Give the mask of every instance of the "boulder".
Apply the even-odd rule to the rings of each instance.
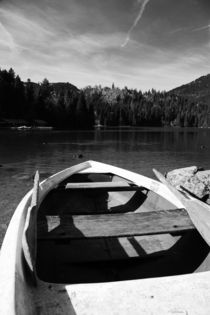
[[[196,166],[192,166],[190,167],[182,168],[171,171],[166,174],[166,177],[171,184],[172,185],[176,187],[180,187],[179,186],[184,184],[186,180],[192,177],[197,173],[198,169]]]
[[[166,176],[167,179],[171,185],[179,189],[181,185],[185,188],[200,199],[207,200],[208,198],[208,203],[210,202],[209,198],[210,194],[210,170],[202,170],[196,166],[192,166],[192,167],[183,168],[174,170],[167,173]]]

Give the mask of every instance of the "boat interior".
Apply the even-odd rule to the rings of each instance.
[[[37,247],[36,268],[38,278],[46,282],[55,283],[87,283],[117,281],[176,275],[196,272],[205,260],[209,253],[209,247],[197,231],[185,209],[178,209],[168,201],[151,190],[136,185],[132,182],[110,173],[77,173],[60,183],[57,187],[50,191],[39,207],[37,222]]]

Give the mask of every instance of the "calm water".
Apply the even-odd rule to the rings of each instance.
[[[0,240],[2,239],[8,223],[14,210],[16,205],[27,190],[31,187],[33,174],[37,168],[40,172],[43,179],[44,178],[55,172],[67,167],[89,159],[108,163],[135,171],[148,176],[153,176],[152,169],[154,167],[163,172],[171,170],[175,168],[184,167],[195,165],[210,169],[210,129],[141,128],[142,129],[106,130],[108,131],[99,130],[88,132],[48,131],[41,132],[19,131],[0,131],[0,230]]]

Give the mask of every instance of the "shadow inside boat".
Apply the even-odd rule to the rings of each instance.
[[[48,235],[54,235],[52,239],[49,237],[38,240],[37,253],[37,273],[39,278],[47,282],[64,283],[82,283],[103,282],[127,280],[167,276],[194,272],[201,264],[209,252],[209,247],[196,230],[189,231],[179,236],[174,235],[175,243],[167,249],[160,249],[161,235],[156,238],[156,235],[140,237],[121,237],[99,238],[87,238],[75,225],[73,219],[69,218],[67,222],[66,216],[60,215],[60,225],[48,233]],[[58,237],[63,233],[67,225],[74,237],[74,239],[62,237]]]
[[[140,208],[147,198],[146,192],[139,191],[121,192],[107,192],[97,191],[97,192],[89,190],[85,191],[71,191],[59,189],[55,189],[50,192],[43,202],[39,211],[39,216],[49,215],[54,216],[62,213],[65,214],[73,214],[77,215],[88,214],[124,213],[129,212],[133,212]]]
[[[110,198],[118,196],[103,191],[75,191],[58,189],[50,192],[39,209],[38,218],[38,227],[37,254],[36,264],[38,277],[44,281],[58,283],[84,283],[118,281],[175,275],[194,272],[204,260],[209,251],[209,247],[195,229],[179,233],[179,235],[167,233],[163,234],[136,236],[124,236],[88,237],[79,226],[74,219],[73,215],[78,214],[86,221],[92,214],[97,215],[103,214],[131,212],[136,211],[147,198],[147,194],[140,191],[134,192],[123,204],[113,203],[110,207]],[[97,224],[97,220],[91,226],[85,228],[86,231],[91,231]]]

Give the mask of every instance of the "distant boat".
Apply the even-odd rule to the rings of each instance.
[[[51,126],[19,126],[15,127],[11,127],[12,130],[26,131],[31,130],[51,130],[54,128]]]
[[[30,130],[33,128],[30,126],[22,125],[24,126],[14,126],[10,128],[13,130],[20,130],[18,131],[26,130]]]
[[[14,213],[6,233],[0,253],[0,304],[1,314],[84,314],[99,315],[122,314],[126,315],[149,314],[210,314],[210,257],[209,253],[210,237],[210,207],[198,200],[186,194],[182,194],[168,184],[163,176],[155,171],[161,182],[117,167],[93,161],[88,161],[64,170],[39,183],[39,173],[35,175],[34,186],[21,201]]]

